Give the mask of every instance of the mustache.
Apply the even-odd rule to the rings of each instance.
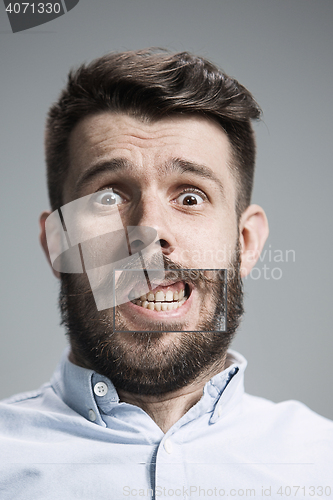
[[[226,270],[209,270],[188,268],[181,264],[172,260],[167,256],[159,254],[154,254],[143,262],[142,256],[134,257],[132,261],[125,266],[123,270],[119,271],[119,275],[116,286],[116,291],[127,289],[132,285],[138,283],[142,277],[142,270],[144,271],[145,277],[149,283],[151,288],[153,289],[160,284],[164,286],[183,280],[186,284],[190,284],[194,287],[207,287],[210,285],[216,285],[222,278],[225,279],[225,274],[220,272]],[[207,271],[212,275],[208,276]]]
[[[198,288],[206,289],[218,286],[222,280],[229,281],[229,273],[227,278],[224,269],[209,270],[189,268],[179,263],[160,253],[156,253],[148,257],[143,257],[140,252],[134,255],[121,269],[115,271],[119,275],[115,287],[115,293],[130,289],[140,284],[147,286],[147,280],[152,290],[160,284],[166,285],[180,281]],[[81,275],[82,279],[76,279],[77,274],[65,273],[60,273],[62,285],[66,294],[70,296],[94,295],[89,282]],[[112,285],[114,271],[106,275],[98,288],[108,290]],[[72,285],[75,285],[75,293]],[[67,289],[70,285],[71,290]],[[143,272],[145,277],[143,280]]]

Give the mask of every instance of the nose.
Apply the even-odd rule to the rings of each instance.
[[[153,243],[157,248],[161,248],[164,255],[170,255],[174,249],[169,242],[162,238],[158,238],[158,234],[154,228],[150,227],[137,226],[133,227],[128,227],[129,238],[129,242],[132,253],[136,253],[144,250],[148,246]]]
[[[142,197],[139,204],[135,209],[135,215],[132,219],[132,225],[128,229],[128,233],[130,246],[133,253],[143,250],[147,246],[152,244],[161,250],[164,255],[170,255],[175,249],[176,245],[176,241],[170,218],[170,214],[157,195],[147,195],[146,197]]]

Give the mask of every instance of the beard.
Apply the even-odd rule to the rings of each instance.
[[[156,323],[153,331],[130,331],[122,316],[118,306],[98,312],[86,273],[79,275],[62,273],[59,300],[62,321],[70,340],[73,361],[78,365],[92,370],[110,379],[116,388],[135,394],[156,396],[180,389],[201,377],[220,371],[226,357],[227,350],[240,323],[243,312],[243,285],[240,274],[240,254],[237,246],[234,260],[228,268],[227,278],[226,331],[220,331],[225,309],[224,293],[225,283],[221,278],[207,279],[203,271],[198,271],[194,282],[190,272],[184,274],[184,267],[172,261],[167,257],[163,257],[166,272],[171,269],[173,276],[178,272],[181,279],[190,282],[204,293],[209,295],[211,308],[202,308],[199,321],[194,332],[180,331],[185,326],[180,323],[171,325],[173,332],[169,333],[165,323]],[[117,331],[113,329],[113,314],[117,325]]]

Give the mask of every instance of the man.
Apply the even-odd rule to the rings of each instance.
[[[250,121],[260,117],[260,109],[249,92],[206,60],[185,53],[171,54],[151,50],[107,55],[71,73],[66,88],[49,112],[45,139],[49,194],[52,210],[41,214],[41,243],[55,275],[61,280],[60,309],[71,344],[51,381],[36,392],[15,396],[1,404],[1,498],[82,498],[166,497],[199,498],[207,496],[242,496],[279,498],[298,494],[304,498],[331,495],[333,423],[294,401],[277,404],[244,394],[243,381],[246,360],[228,348],[243,313],[242,279],[252,270],[268,236],[267,218],[261,206],[250,204],[255,158],[255,141]]]

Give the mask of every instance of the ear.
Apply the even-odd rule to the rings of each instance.
[[[60,278],[60,274],[59,272],[54,270],[51,263],[48,247],[47,243],[45,226],[45,222],[47,218],[51,213],[50,211],[44,211],[41,215],[39,221],[41,231],[39,236],[40,242],[41,245],[48,261],[52,269],[53,273],[58,279]]]
[[[241,256],[241,276],[244,277],[248,275],[256,263],[261,253],[269,233],[269,228],[267,218],[265,212],[260,206],[252,204],[244,211],[241,217],[239,226],[240,234]]]

